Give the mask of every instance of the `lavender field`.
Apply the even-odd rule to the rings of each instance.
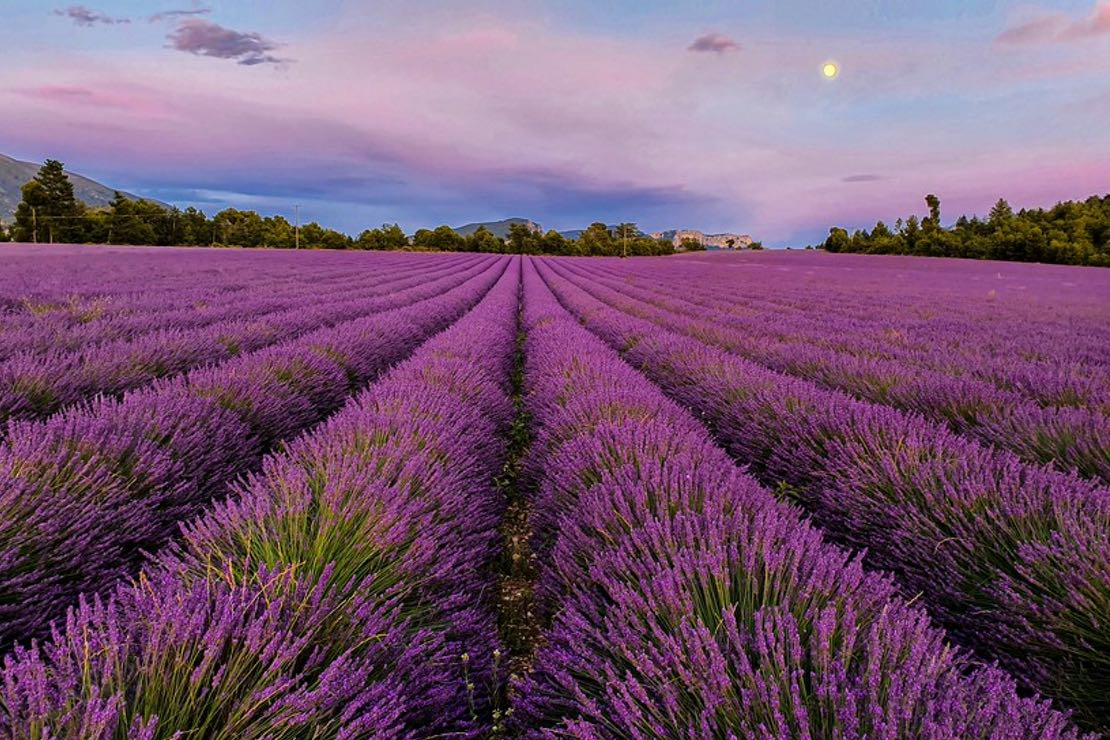
[[[665,258],[572,258],[469,254],[264,251],[20,246],[3,249],[0,289],[0,736],[18,738],[572,737],[587,738],[1070,738],[1110,734],[1110,271],[1097,268],[803,252],[697,253]]]

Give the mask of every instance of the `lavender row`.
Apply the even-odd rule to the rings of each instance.
[[[716,317],[692,318],[641,298],[630,297],[630,290],[615,290],[554,263],[551,268],[565,277],[573,274],[575,283],[606,304],[669,329],[722,348],[777,371],[806,378],[827,388],[844,391],[857,397],[923,415],[948,426],[956,432],[1012,452],[1028,462],[1053,465],[1064,471],[1076,470],[1085,477],[1110,483],[1110,416],[1095,408],[1043,407],[1013,392],[1005,392],[986,382],[935,374],[904,364],[853,356],[816,346],[772,341],[756,332],[723,327]]]
[[[512,416],[509,381],[519,284],[519,263],[513,263],[476,309],[427,343],[319,429],[267,460],[262,473],[184,529],[184,539],[160,555],[134,584],[118,588],[109,599],[86,598],[45,645],[19,650],[5,661],[0,688],[0,729],[15,737],[149,738],[158,737],[383,737],[479,734],[488,729],[486,700],[498,678],[496,624],[490,598],[501,502],[492,482],[505,456],[503,433]]]
[[[220,321],[248,318],[289,308],[313,299],[323,300],[327,294],[360,286],[369,287],[430,270],[428,265],[410,265],[403,268],[374,270],[345,275],[340,279],[310,272],[294,281],[261,280],[255,284],[234,290],[174,286],[151,294],[144,294],[141,301],[95,302],[91,305],[75,304],[61,312],[24,316],[0,326],[0,360],[6,360],[19,353],[41,354],[51,351],[85,349],[113,341],[132,340],[155,331],[169,329],[182,330],[208,326]],[[459,260],[452,266],[457,269],[466,265]]]
[[[916,330],[938,327],[960,348],[973,353],[983,349],[1000,356],[1062,358],[1069,362],[1102,364],[1110,331],[1106,324],[1106,292],[1110,287],[1110,278],[1104,271],[1026,264],[955,261],[930,265],[911,260],[892,260],[882,257],[849,258],[825,255],[793,255],[781,252],[747,256],[733,261],[694,260],[688,264],[683,279],[717,287],[721,298],[751,295],[780,310],[808,312],[815,306],[833,317],[875,322],[907,331],[906,341],[923,346]],[[658,277],[660,267],[656,264],[635,272]],[[962,336],[975,338],[969,343],[958,340]],[[1043,350],[1053,346],[1051,357]]]
[[[132,569],[142,549],[153,549],[173,532],[176,522],[195,513],[237,475],[255,466],[264,452],[318,422],[340,406],[347,395],[409,354],[424,338],[450,324],[478,301],[505,269],[506,259],[490,260],[482,274],[438,296],[414,304],[398,298],[394,309],[318,331],[281,346],[244,356],[218,367],[201,369],[141,391],[61,414],[44,422],[13,424],[7,443],[0,450],[0,638],[4,643],[37,635],[82,592],[99,592]]]
[[[934,367],[937,372],[984,380],[1047,405],[1079,405],[1092,393],[1105,404],[1110,380],[1106,365],[1110,315],[1104,303],[1079,301],[1074,288],[1049,290],[1049,285],[1035,293],[1003,287],[989,289],[976,282],[928,272],[908,276],[864,268],[844,269],[821,268],[820,260],[803,259],[796,269],[774,268],[775,260],[746,262],[724,258],[715,269],[664,271],[656,265],[593,269],[627,285],[633,281],[675,297],[669,308],[689,307],[741,330],[762,333],[784,340]],[[1106,295],[1110,284],[1082,274],[1091,296]],[[1024,265],[1013,279],[1024,281],[1045,267]],[[856,273],[873,276],[870,280],[850,279]],[[859,304],[845,315],[844,302]],[[751,269],[725,270],[745,265]]]
[[[957,304],[967,315],[951,320],[905,318],[917,312],[933,312],[939,299],[935,296],[913,297],[887,290],[869,292],[870,310],[866,317],[838,317],[836,310],[840,296],[827,285],[814,285],[787,305],[752,298],[762,287],[748,282],[732,282],[729,293],[714,297],[700,281],[695,292],[683,281],[666,274],[644,276],[645,288],[629,286],[627,274],[590,270],[607,274],[607,285],[682,315],[711,318],[714,324],[770,344],[788,345],[791,352],[821,351],[862,358],[873,375],[887,368],[916,368],[922,373],[947,375],[969,384],[1049,406],[1099,406],[1110,412],[1110,372],[1105,348],[1110,341],[1110,334],[1100,324],[1110,318],[1103,310],[1102,322],[1067,314],[1070,321],[1058,330],[1047,332],[1036,314],[1044,308],[1024,306],[1007,320],[995,314],[974,311],[976,300],[963,295],[949,297],[942,302]],[[1067,356],[1084,345],[1092,351],[1081,359]]]
[[[1075,477],[1022,463],[1011,454],[980,446],[920,417],[857,400],[778,373],[608,307],[542,267],[562,302],[673,398],[701,416],[732,455],[769,485],[784,485],[830,536],[852,547],[866,548],[868,564],[894,573],[907,594],[923,593],[925,605],[954,638],[988,658],[996,659],[1027,685],[1074,706],[1083,722],[1095,728],[1110,719],[1110,634],[1105,627],[1110,608],[1110,492]]]
[[[173,311],[148,311],[101,318],[64,330],[49,322],[35,323],[0,337],[0,347],[4,348],[3,366],[24,367],[38,363],[40,357],[47,357],[47,362],[58,363],[65,359],[108,351],[105,347],[114,347],[125,353],[130,341],[151,341],[151,336],[162,332],[174,339],[184,333],[223,323],[264,321],[268,314],[279,314],[301,306],[312,307],[358,295],[372,296],[388,291],[387,284],[420,275],[421,271],[411,269],[405,272],[395,271],[374,274],[375,280],[367,280],[366,276],[347,277],[345,281],[331,281],[301,284],[293,290],[271,292],[269,284],[262,284],[248,293],[240,292],[223,301],[191,301],[198,293],[191,291],[178,291],[161,295],[163,304],[174,306]]]
[[[67,301],[72,298],[80,302],[102,299],[117,300],[191,285],[208,284],[234,289],[248,286],[256,280],[295,279],[309,272],[331,279],[373,265],[404,263],[406,255],[369,255],[365,253],[344,253],[177,249],[34,246],[6,247],[0,269],[0,316],[13,312],[18,313],[30,306]]]
[[[350,319],[376,309],[376,303],[366,298],[390,301],[389,292],[411,288],[418,292],[427,292],[424,283],[440,274],[439,270],[405,275],[407,279],[367,288],[358,285],[292,309],[221,323],[191,331],[161,330],[132,342],[115,342],[76,352],[51,352],[43,356],[25,354],[0,365],[0,419],[40,417],[97,392],[117,393],[200,364],[219,362],[237,354],[290,338],[311,328]],[[449,274],[443,280],[448,282],[456,278]],[[471,270],[481,263],[471,262]]]
[[[1065,717],[1038,700],[1018,698],[1013,682],[995,668],[977,668],[950,647],[922,610],[898,598],[888,578],[864,572],[859,560],[828,544],[798,514],[738,470],[696,421],[570,318],[531,269],[525,276],[526,369],[527,404],[539,430],[528,470],[537,482],[534,521],[542,573],[538,591],[544,613],[555,615],[530,677],[519,687],[516,722],[546,734],[585,737],[1075,737]]]
[[[223,322],[193,330],[161,330],[133,341],[115,342],[76,352],[53,352],[41,356],[25,355],[0,364],[0,420],[41,418],[95,394],[116,394],[142,386],[158,378],[171,376],[201,365],[216,365],[241,354],[295,338],[319,327],[333,325],[397,305],[426,298],[462,283],[489,263],[475,261],[468,269],[448,272],[443,278],[419,273],[409,278],[367,289],[357,286],[327,299],[252,318]]]
[[[199,301],[229,300],[262,284],[283,288],[303,284],[306,277],[327,282],[339,280],[351,276],[309,268],[301,275],[276,273],[262,268],[248,275],[228,274],[215,275],[200,270],[183,273],[161,280],[151,275],[140,285],[121,285],[114,275],[95,272],[89,276],[82,261],[60,268],[52,283],[64,279],[64,283],[49,286],[37,285],[33,286],[23,285],[21,290],[7,284],[4,291],[10,295],[10,303],[4,311],[0,311],[0,332],[25,329],[38,324],[49,324],[57,330],[70,329],[105,319],[118,319],[145,313],[170,310],[166,297],[181,295],[183,304]],[[99,290],[93,292],[81,291],[81,283],[94,277]]]
[[[205,325],[225,314],[227,319],[245,315],[241,309],[245,303],[267,299],[302,300],[306,297],[359,286],[368,288],[451,265],[408,263],[394,266],[376,265],[349,271],[343,276],[329,276],[322,271],[306,269],[294,280],[277,281],[260,276],[251,284],[238,286],[232,290],[210,287],[198,287],[192,283],[175,284],[134,296],[115,296],[84,303],[68,298],[64,309],[9,319],[6,328],[0,330],[0,354],[47,349],[68,349],[134,337],[159,328],[188,328]],[[473,259],[454,262],[456,269],[473,263]],[[187,276],[186,280],[205,281],[207,276]]]
[[[22,299],[20,312],[0,314],[0,337],[7,335],[5,342],[25,332],[54,330],[63,341],[76,341],[86,329],[100,327],[101,331],[91,336],[110,335],[116,331],[133,330],[128,323],[136,323],[139,330],[146,319],[162,316],[168,321],[189,321],[189,310],[233,306],[238,298],[266,292],[298,294],[311,285],[325,286],[338,285],[360,279],[367,284],[382,282],[390,277],[445,266],[447,262],[425,260],[391,261],[367,259],[361,263],[348,265],[344,270],[325,269],[306,259],[298,271],[287,274],[266,269],[265,264],[249,265],[241,272],[225,274],[200,269],[177,276],[158,285],[145,286],[141,292],[108,293],[84,298],[66,293],[42,304],[31,298]],[[100,275],[100,280],[107,290],[116,285],[113,276]],[[466,259],[455,260],[456,265],[464,264]],[[78,276],[69,273],[68,279],[77,280]],[[198,268],[207,263],[197,259]]]
[[[0,284],[0,290],[14,293],[7,308],[0,308],[0,359],[14,352],[39,347],[80,346],[80,340],[101,341],[114,338],[115,331],[127,331],[129,323],[158,326],[158,315],[169,321],[195,321],[198,317],[189,315],[189,310],[233,304],[237,296],[258,295],[260,290],[301,292],[305,286],[341,283],[361,274],[369,281],[376,281],[382,276],[436,266],[433,262],[364,259],[360,261],[329,265],[310,258],[307,254],[294,261],[276,259],[276,267],[265,255],[236,264],[233,270],[216,257],[204,258],[194,252],[178,271],[159,277],[156,266],[163,255],[153,255],[159,250],[138,250],[139,254],[96,260],[84,254],[60,261],[48,252],[37,255],[38,259],[22,266],[39,281],[28,284],[28,275],[8,275]],[[122,274],[139,266],[142,283],[128,287]],[[45,344],[41,337],[36,344],[36,335],[47,335]],[[53,267],[44,271],[42,262]]]

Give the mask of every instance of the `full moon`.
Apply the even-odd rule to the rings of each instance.
[[[832,79],[838,76],[839,70],[838,66],[832,62],[826,62],[822,68],[822,72],[825,78]]]

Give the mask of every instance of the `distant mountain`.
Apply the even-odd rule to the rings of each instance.
[[[14,217],[15,211],[22,198],[21,187],[35,176],[40,168],[39,164],[21,161],[0,154],[0,221],[9,222]],[[74,187],[76,198],[91,207],[100,207],[108,205],[115,195],[114,189],[79,175],[66,171]],[[124,192],[125,197],[135,200],[140,200],[138,196]]]
[[[680,247],[684,239],[691,239],[700,243],[710,249],[742,249],[751,245],[753,241],[751,235],[730,233],[708,234],[698,230],[686,229],[676,229],[651,233],[651,236],[656,239],[670,240],[675,247]]]
[[[465,237],[470,235],[477,231],[480,227],[484,227],[496,236],[503,239],[507,237],[511,226],[515,224],[522,224],[527,226],[534,231],[540,231],[541,228],[539,224],[528,219],[520,218],[510,218],[499,221],[491,222],[476,222],[453,228],[457,233]]]

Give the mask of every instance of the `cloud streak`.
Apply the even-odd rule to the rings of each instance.
[[[848,183],[860,183],[880,181],[886,179],[884,176],[875,174],[856,174],[843,177],[841,182]]]
[[[198,7],[191,9],[177,9],[158,12],[147,17],[147,22],[154,23],[170,20],[176,20],[182,18],[211,14],[211,8],[205,7]]]
[[[252,66],[264,64],[280,64],[293,61],[270,53],[279,49],[280,45],[254,32],[239,32],[205,20],[187,20],[180,23],[176,29],[167,36],[171,48],[191,54],[235,61],[242,66]]]
[[[65,17],[73,21],[77,26],[90,27],[97,25],[106,25],[129,24],[131,19],[112,17],[98,11],[93,10],[81,5],[74,5],[66,8],[53,10],[52,14],[58,16]]]
[[[1110,35],[1110,0],[1100,0],[1088,17],[1077,20],[1062,14],[1043,15],[1012,26],[1001,32],[995,39],[998,44],[1011,45],[1070,42],[1084,40],[1103,35]]]
[[[740,46],[736,41],[725,35],[718,33],[710,33],[697,38],[688,48],[688,50],[694,52],[722,54],[731,51],[739,50]]]

